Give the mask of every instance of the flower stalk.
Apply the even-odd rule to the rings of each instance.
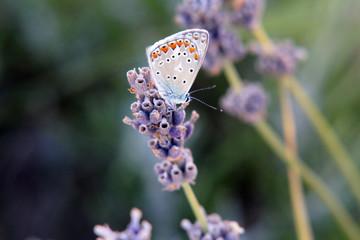
[[[288,85],[293,95],[305,112],[314,126],[321,139],[347,179],[360,205],[360,172],[349,155],[322,113],[318,109],[300,85],[293,76],[289,76],[288,79],[289,84]]]
[[[307,240],[313,239],[313,235],[311,229],[309,218],[307,212],[303,191],[301,178],[298,172],[288,168],[287,172],[288,176],[289,186],[296,230],[298,239],[302,239]],[[285,147],[289,154],[294,156],[298,155],[296,135],[295,119],[294,118],[290,94],[287,84],[286,78],[282,78],[279,84],[279,89],[280,101],[283,124],[283,131],[285,143]]]
[[[189,183],[184,183],[182,186],[183,189],[186,197],[194,214],[196,218],[199,222],[204,232],[208,232],[206,217],[204,213],[201,209],[201,207],[191,187]]]

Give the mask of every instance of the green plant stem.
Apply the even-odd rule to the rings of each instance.
[[[331,192],[320,178],[309,168],[301,160],[297,155],[290,155],[280,140],[280,139],[268,124],[264,121],[258,121],[254,126],[258,132],[272,149],[276,153],[280,159],[286,163],[289,168],[296,172],[300,174],[306,182],[323,201],[330,211],[333,214],[339,225],[344,231],[349,238],[349,239],[354,240],[360,239],[360,231],[357,226],[354,220],[352,219],[343,206],[339,201]],[[233,79],[227,79],[231,87],[233,82],[237,81],[241,82],[241,78],[237,73],[236,75],[230,74],[226,74],[226,76],[233,76],[237,77]],[[225,67],[224,70],[226,71],[230,68]],[[228,62],[225,64],[233,64]]]
[[[288,80],[289,82],[289,87],[292,93],[297,101],[301,106],[314,126],[320,137],[324,143],[328,150],[332,155],[335,161],[347,179],[360,205],[360,172],[359,170],[343,146],[330,126],[326,119],[311,100],[303,89],[293,76],[290,76]]]
[[[224,60],[224,71],[226,78],[229,82],[229,86],[230,84],[234,90],[240,90],[243,86],[243,84],[239,75],[234,65],[228,60]]]
[[[204,232],[208,232],[207,223],[205,214],[201,211],[201,207],[191,187],[189,183],[184,183],[182,186],[183,189],[187,199],[196,218],[199,222]]]
[[[301,178],[298,172],[295,171],[288,167],[287,174],[288,172],[289,189],[291,198],[293,214],[294,214],[294,221],[297,235],[299,240],[312,240],[313,236],[311,227],[307,212],[303,191]],[[288,89],[286,85],[286,79],[282,79],[279,83],[279,91],[281,111],[282,115],[283,129],[285,144],[286,149],[290,155],[294,156],[298,155],[297,147],[296,134],[295,120],[293,115],[293,111],[292,107],[290,94]]]
[[[318,109],[299,84],[294,76],[287,76],[289,84],[288,85],[292,93],[307,115],[325,145],[349,183],[349,184],[360,205],[360,172],[359,170],[337,137],[335,133],[323,115]],[[274,47],[271,41],[263,27],[260,25],[252,30],[252,35],[256,38],[263,49],[266,53],[270,53],[273,51]]]
[[[276,134],[271,128],[265,121],[258,121],[254,126],[258,132],[264,139],[278,156],[286,163],[288,167],[297,172],[300,173],[303,178],[306,182],[315,192],[323,201],[333,214],[339,225],[350,239],[355,240],[360,239],[360,231],[357,226],[354,220],[353,220],[339,201],[330,191],[326,186],[324,182],[306,165],[296,156],[288,153],[282,144],[279,138]]]

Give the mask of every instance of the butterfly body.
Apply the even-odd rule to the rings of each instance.
[[[203,29],[189,29],[172,35],[161,40],[155,43],[146,49],[148,61],[152,74],[155,85],[159,91],[159,94],[172,105],[180,104],[186,102],[188,99],[188,93],[204,60],[208,46],[209,40],[209,33]]]

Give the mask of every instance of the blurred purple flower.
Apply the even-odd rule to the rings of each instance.
[[[256,67],[259,72],[263,74],[267,75],[271,77],[281,77],[281,76],[294,74],[296,72],[298,63],[303,60],[307,58],[307,53],[305,49],[300,47],[296,47],[291,40],[284,40],[274,44],[274,50],[270,53],[264,52],[258,44],[252,44],[251,51],[257,55],[258,55],[258,59],[256,63]]]
[[[254,123],[259,120],[264,118],[266,111],[267,104],[268,100],[265,91],[261,85],[257,84],[246,84],[242,89],[236,90],[229,88],[227,92],[220,101],[220,104],[223,109],[230,114],[243,120],[249,123]]]
[[[241,240],[239,235],[243,233],[244,229],[239,226],[237,222],[233,221],[223,220],[219,215],[215,213],[207,216],[207,223],[208,231],[206,234],[202,229],[201,224],[197,221],[193,224],[187,219],[182,220],[181,224],[182,228],[186,231],[190,240],[221,240]]]
[[[94,228],[94,233],[98,236],[97,240],[150,240],[151,238],[152,225],[147,221],[141,221],[142,216],[142,212],[137,208],[133,208],[130,213],[131,220],[129,224],[125,230],[121,232],[117,231],[113,231],[107,224],[103,225],[96,225]]]
[[[229,19],[224,11],[222,10],[223,4],[223,0],[184,0],[183,3],[178,6],[177,10],[177,14],[175,17],[175,22],[185,28],[200,28],[208,30],[210,37],[209,47],[203,64],[203,68],[213,75],[216,75],[220,73],[222,69],[224,59],[228,59],[232,61],[239,61],[245,56],[245,49],[242,43],[236,34],[228,29]]]
[[[231,3],[232,3],[232,7],[234,11],[232,12],[231,19],[232,23],[241,25],[251,30],[252,29],[258,26],[261,22],[263,12],[264,4],[264,0],[232,0]]]

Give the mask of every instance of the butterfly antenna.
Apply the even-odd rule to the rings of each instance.
[[[189,100],[195,100],[213,109],[218,111],[223,112],[223,109],[212,106],[204,102],[197,98],[190,96],[189,95]]]
[[[194,90],[188,93],[190,94],[201,91],[205,90],[209,90],[214,88],[217,86],[215,85],[212,86],[203,88]]]

